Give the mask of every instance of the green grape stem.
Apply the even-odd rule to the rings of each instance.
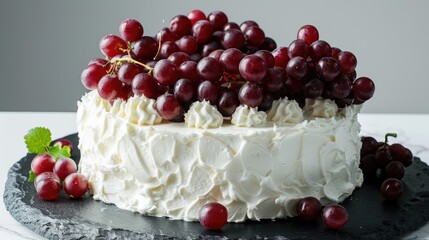
[[[384,144],[387,145],[388,141],[388,137],[395,137],[396,139],[397,135],[396,133],[386,133],[385,137],[385,141]]]

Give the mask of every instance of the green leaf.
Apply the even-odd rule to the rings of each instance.
[[[31,170],[29,172],[29,176],[27,180],[29,181],[27,182],[34,182],[35,178],[37,177],[35,173]]]
[[[57,159],[64,157],[68,157],[68,159],[71,155],[70,151],[71,151],[69,147],[68,146],[64,146],[61,148],[58,146],[50,146],[48,150],[48,153],[54,157],[56,159]]]
[[[29,130],[29,132],[24,136],[25,142],[27,148],[29,153],[41,154],[46,152],[52,140],[51,137],[51,133],[49,129],[47,128],[41,127],[37,127]]]

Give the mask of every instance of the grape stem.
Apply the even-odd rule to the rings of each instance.
[[[129,56],[128,57],[124,57],[120,58],[114,60],[112,64],[115,64],[119,62],[130,62],[141,66],[147,69],[148,71],[149,69],[149,75],[152,72],[153,68],[146,65],[134,59]]]
[[[395,137],[396,139],[397,135],[396,133],[386,133],[385,137],[385,141],[384,144],[387,145],[388,141],[388,137]]]

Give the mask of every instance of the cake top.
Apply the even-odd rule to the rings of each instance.
[[[144,28],[136,19],[126,19],[119,26],[120,36],[110,34],[102,38],[99,45],[101,51],[106,58],[97,58],[92,60],[82,73],[81,81],[88,90],[96,90],[101,98],[107,100],[113,105],[116,100],[136,102],[135,96],[154,100],[150,106],[163,120],[177,122],[187,121],[187,127],[216,127],[221,126],[224,118],[230,118],[238,126],[251,127],[269,121],[285,121],[285,116],[293,116],[293,120],[301,117],[295,114],[305,109],[307,104],[321,104],[321,112],[330,117],[336,114],[329,114],[329,109],[342,108],[355,104],[362,104],[373,96],[375,88],[373,81],[366,77],[357,77],[356,69],[357,59],[353,53],[332,46],[327,42],[319,39],[319,32],[313,25],[305,25],[299,29],[296,38],[287,46],[277,46],[276,41],[266,36],[261,27],[254,21],[245,21],[239,25],[234,22],[230,22],[226,14],[220,11],[215,11],[206,16],[178,15],[171,19],[169,27],[162,28],[154,37],[144,35]],[[160,121],[149,121],[153,124]]]

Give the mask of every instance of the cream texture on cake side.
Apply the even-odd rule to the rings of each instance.
[[[228,209],[228,222],[240,222],[250,219],[256,220],[282,218],[296,216],[295,205],[298,200],[307,196],[312,196],[321,200],[322,204],[341,201],[350,195],[356,187],[361,186],[363,178],[359,165],[359,159],[361,143],[359,135],[360,125],[357,119],[358,108],[354,106],[347,107],[340,111],[332,118],[317,118],[304,115],[303,122],[278,124],[267,122],[264,126],[251,128],[239,127],[224,122],[221,127],[205,129],[189,128],[183,123],[164,123],[148,125],[137,117],[127,116],[140,110],[150,122],[158,122],[157,113],[153,111],[153,103],[137,104],[134,98],[133,105],[137,110],[129,112],[131,107],[120,101],[112,106],[93,91],[84,96],[78,104],[77,121],[81,155],[79,169],[89,180],[94,199],[114,204],[120,208],[149,215],[196,222],[201,207],[208,202],[219,202]]]

